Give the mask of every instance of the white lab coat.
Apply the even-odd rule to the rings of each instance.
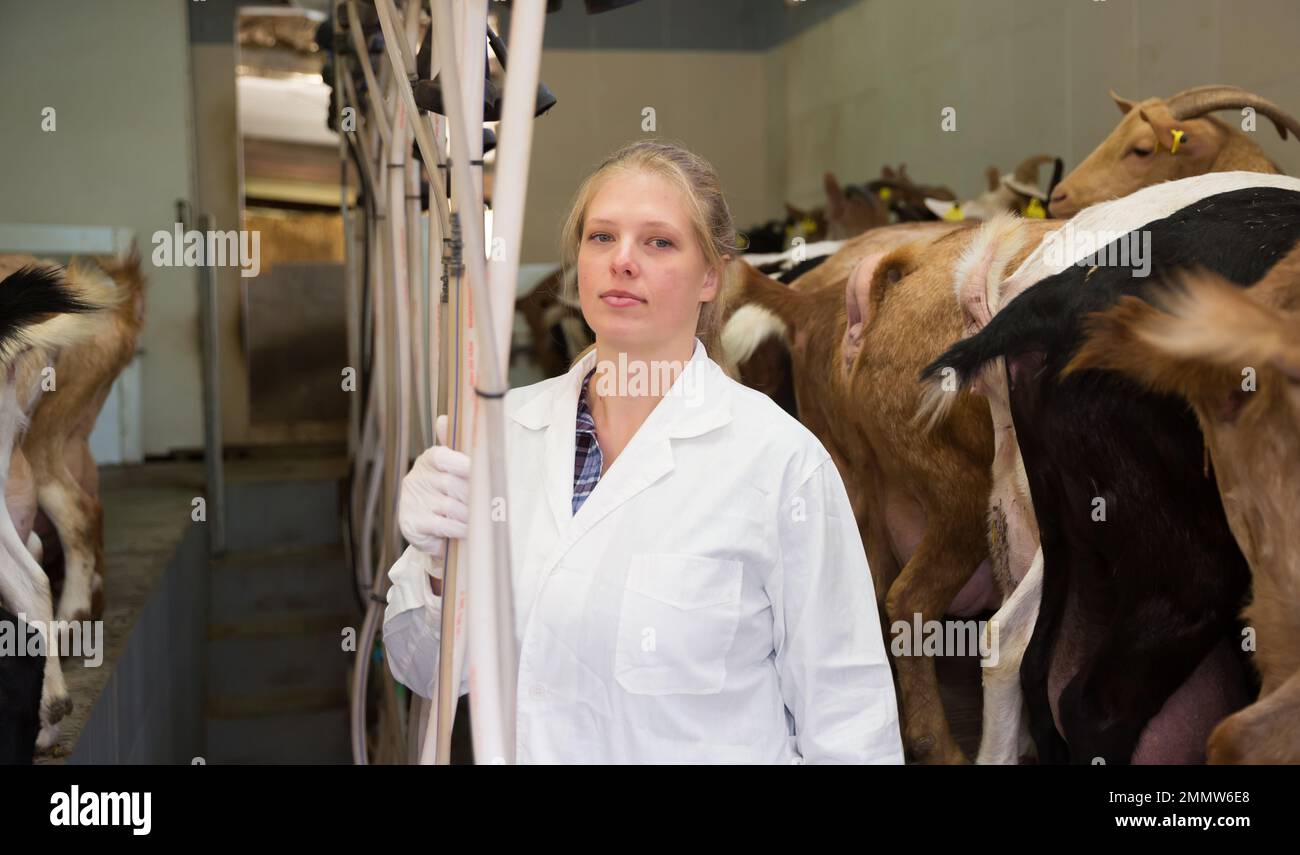
[[[903,762],[895,694],[864,549],[842,481],[827,452],[810,432],[767,397],[726,377],[697,339],[693,358],[574,515],[572,511],[577,400],[582,379],[595,364],[594,349],[565,375],[511,391],[506,395],[508,499],[519,660],[516,757],[519,763],[694,763]],[[429,558],[412,547],[393,565],[384,628],[386,658],[396,679],[427,698],[435,693],[441,604],[425,578]]]

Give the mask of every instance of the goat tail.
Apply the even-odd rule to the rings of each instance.
[[[979,333],[955,343],[923,370],[919,378],[922,388],[917,411],[912,422],[928,431],[947,418],[960,393],[971,386],[987,363],[1010,354],[1025,343],[1024,331],[1010,320],[1013,313],[999,312]]]
[[[1254,297],[1253,289],[1239,289],[1213,273],[1199,272],[1185,276],[1179,284],[1153,292],[1150,304],[1130,295],[1122,298],[1113,307],[1087,317],[1085,340],[1061,375],[1093,368],[1123,372],[1158,391],[1181,391],[1189,386],[1199,367],[1241,370],[1242,366],[1272,366],[1293,377],[1300,377],[1300,323]]]
[[[57,347],[79,337],[80,327],[65,320],[103,308],[92,296],[74,286],[63,269],[52,265],[27,265],[0,281],[0,363],[11,365],[15,357],[27,347]]]

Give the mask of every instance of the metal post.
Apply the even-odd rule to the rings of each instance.
[[[220,403],[217,286],[213,269],[206,259],[200,270],[200,316],[203,364],[202,368],[207,512],[210,536],[210,553],[215,557],[226,551],[224,470],[223,466]],[[199,231],[205,235],[211,228],[211,217],[203,213],[198,220]]]

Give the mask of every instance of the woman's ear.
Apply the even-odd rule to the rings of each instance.
[[[701,302],[709,302],[717,297],[719,284],[722,274],[731,259],[730,254],[723,254],[720,263],[709,268],[704,285],[701,292]]]

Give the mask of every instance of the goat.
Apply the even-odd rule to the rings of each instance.
[[[1300,122],[1272,102],[1234,86],[1210,85],[1182,91],[1166,99],[1152,98],[1136,103],[1109,92],[1124,118],[1105,140],[1056,187],[1048,204],[1052,217],[1068,218],[1091,204],[1121,197],[1148,185],[1210,172],[1246,171],[1278,174],[1282,172],[1249,136],[1208,114],[1220,110],[1249,108],[1270,118],[1283,140],[1289,131],[1300,137]]]
[[[1197,760],[1209,728],[1241,702],[1246,690],[1231,653],[1232,614],[1245,590],[1247,570],[1228,527],[1217,491],[1202,476],[1202,443],[1186,408],[1171,398],[1146,395],[1100,371],[1058,376],[1078,344],[1082,317],[1128,294],[1143,296],[1150,284],[1125,267],[1079,266],[1045,279],[1006,305],[979,334],[958,344],[926,371],[952,367],[962,387],[991,359],[1006,357],[1012,416],[1030,487],[1043,556],[1042,604],[1021,668],[1034,740],[1042,761],[1144,762],[1158,757]],[[1300,192],[1270,188],[1249,188],[1207,197],[1147,226],[1152,270],[1167,270],[1184,262],[1202,263],[1244,285],[1259,279],[1300,234]],[[1105,523],[1092,522],[1101,508]]]
[[[989,503],[989,537],[994,576],[1007,600],[988,625],[998,630],[999,656],[983,670],[984,687],[983,726],[978,763],[1016,763],[1022,753],[1023,700],[1018,670],[1037,616],[1041,592],[1042,557],[1026,473],[1016,440],[1004,367],[1000,358],[988,362],[969,382],[969,389],[988,398],[994,433],[993,487]],[[978,333],[1001,308],[1032,285],[1077,263],[1101,242],[1097,236],[1126,234],[1208,196],[1250,186],[1269,186],[1300,190],[1300,179],[1257,173],[1212,173],[1146,188],[1122,199],[1089,207],[1042,241],[1011,277],[1001,278],[1006,263],[994,264],[1017,250],[1027,240],[1017,221],[1005,219],[984,225],[984,236],[959,266],[955,287],[967,337]],[[952,349],[930,366],[918,418],[931,424],[941,418],[957,387],[943,389],[944,368],[952,368]]]
[[[39,710],[40,733],[34,744],[39,748],[48,748],[57,738],[58,723],[71,707],[51,630],[54,613],[49,582],[13,521],[7,488],[18,437],[26,421],[18,388],[19,362],[40,357],[40,352],[73,344],[94,328],[87,318],[76,316],[105,307],[98,293],[66,279],[56,267],[25,266],[0,281],[0,492],[7,496],[0,518],[0,598],[9,610],[51,633],[44,639],[46,652]],[[33,512],[23,513],[29,527]],[[33,743],[26,745],[29,760]]]
[[[55,527],[65,555],[65,578],[57,610],[58,619],[76,621],[103,615],[103,516],[98,497],[98,471],[89,447],[89,436],[115,379],[134,356],[144,310],[144,281],[136,253],[122,259],[99,259],[97,267],[74,265],[67,273],[70,282],[79,289],[95,295],[94,304],[109,308],[86,319],[92,326],[85,335],[59,348],[54,362],[56,390],[42,395],[36,402],[29,429],[23,441],[23,451],[32,468],[39,506]]]
[[[825,215],[827,225],[826,236],[828,240],[846,240],[890,223],[890,213],[888,207],[879,196],[855,185],[842,189],[832,172],[826,172],[822,178],[827,199]]]
[[[988,189],[977,198],[961,202],[928,198],[924,200],[926,207],[939,219],[959,220],[964,219],[988,220],[1001,213],[1011,212],[1042,218],[1047,214],[1043,203],[1047,202],[1047,194],[1038,188],[1038,173],[1041,166],[1056,159],[1044,154],[1030,157],[1020,163],[1011,173],[1000,176],[996,167],[990,166],[986,172]]]
[[[724,330],[724,338],[753,343],[773,334],[783,336],[790,346],[800,418],[826,447],[842,473],[863,537],[876,590],[889,622],[938,619],[948,612],[974,614],[987,600],[987,546],[983,523],[992,446],[986,406],[968,398],[956,406],[950,423],[932,435],[907,428],[920,390],[910,379],[961,333],[960,318],[951,296],[952,267],[977,230],[954,223],[907,224],[868,232],[787,288],[759,275],[745,275],[728,302],[753,308],[743,321],[762,329],[745,335]],[[896,657],[905,744],[914,759],[925,762],[962,762],[965,758],[951,736],[939,697],[934,662],[920,655]],[[1053,226],[1039,220],[1028,227],[1045,232]],[[729,356],[743,362],[742,350]]]
[[[1093,369],[1117,370],[1153,392],[1178,395],[1191,403],[1205,437],[1229,524],[1251,568],[1254,593],[1242,616],[1255,633],[1255,661],[1262,680],[1259,701],[1221,722],[1210,736],[1207,752],[1211,762],[1300,764],[1300,591],[1300,541],[1293,521],[1300,499],[1300,249],[1295,249],[1250,289],[1240,290],[1213,274],[1189,275],[1181,289],[1155,296],[1154,305],[1125,296],[1113,308],[1091,319],[1088,336],[1064,373]]]
[[[532,357],[544,377],[554,377],[567,371],[574,357],[594,339],[581,314],[580,309],[566,301],[562,269],[556,269],[516,302],[516,310],[523,318],[530,332]]]
[[[785,219],[768,221],[744,231],[746,254],[762,255],[783,253],[791,249],[795,237],[806,245],[823,241],[843,241],[889,223],[890,211],[881,199],[855,185],[842,188],[832,172],[823,174],[823,187],[826,197],[825,206],[806,210],[787,202]]]
[[[926,205],[926,198],[955,202],[957,197],[949,188],[937,185],[918,185],[907,175],[906,164],[901,164],[896,171],[888,166],[882,167],[881,176],[865,185],[866,192],[882,200],[899,222],[915,222],[933,220],[935,216]]]
[[[754,342],[737,341],[736,336],[753,334],[762,328],[762,315],[758,324],[746,324],[743,319],[746,313],[761,310],[754,306],[741,306],[739,310],[741,321],[723,326],[723,334],[732,336],[722,342],[723,355],[718,357],[735,379],[767,395],[793,417],[798,418],[798,412],[790,354],[784,343],[774,337]],[[776,260],[757,266],[759,271],[784,284],[790,284],[825,263],[832,256],[833,250],[795,262],[781,254]],[[729,270],[732,278],[754,272],[752,262],[769,256],[745,256],[733,262]],[[843,241],[823,241],[806,248],[810,252],[841,248]],[[747,355],[740,365],[731,364],[725,354],[742,351]],[[728,306],[723,306],[724,315],[731,317],[735,312],[728,313]]]

